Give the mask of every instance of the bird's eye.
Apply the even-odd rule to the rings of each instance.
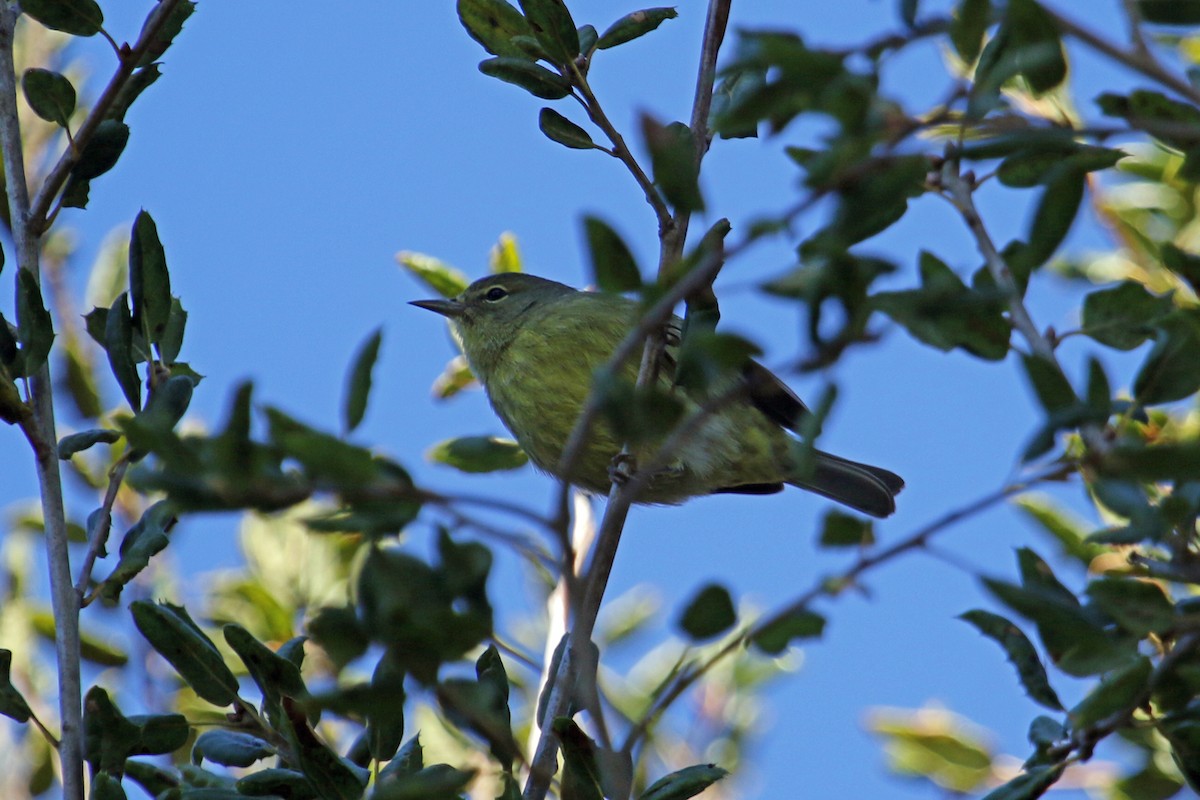
[[[494,302],[501,300],[509,294],[504,288],[496,286],[488,290],[484,296],[487,301]]]

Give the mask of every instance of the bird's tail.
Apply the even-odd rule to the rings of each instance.
[[[852,461],[818,450],[815,454],[815,469],[802,478],[787,480],[790,484],[818,494],[874,517],[882,518],[891,515],[895,510],[895,497],[905,486],[903,479],[891,471],[878,467]]]

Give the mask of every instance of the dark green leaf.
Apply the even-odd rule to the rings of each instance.
[[[553,721],[553,729],[561,742],[563,753],[563,772],[561,780],[561,795],[563,800],[603,800],[600,771],[597,759],[597,746],[574,721],[566,717],[559,717]]]
[[[0,649],[0,714],[10,718],[20,723],[28,722],[32,712],[21,694],[12,684],[10,678],[12,650]]]
[[[1033,800],[1043,795],[1061,776],[1066,765],[1033,766],[998,788],[988,793],[982,800]]]
[[[686,800],[699,794],[710,786],[728,775],[727,771],[712,764],[704,764],[687,767],[667,775],[651,784],[638,798],[638,800]]]
[[[949,37],[960,57],[967,65],[973,64],[978,57],[983,45],[983,37],[990,23],[991,11],[991,0],[960,0],[953,14],[949,31]]]
[[[105,317],[104,345],[112,371],[128,402],[135,412],[141,410],[141,381],[136,368],[137,359],[133,346],[133,327],[126,293],[122,293],[114,302]]]
[[[361,800],[369,776],[365,771],[359,772],[335,753],[318,738],[309,726],[303,710],[292,700],[284,697],[283,704],[285,715],[280,722],[291,745],[295,762],[317,790],[318,795],[327,800]],[[374,798],[381,796],[376,792]]]
[[[126,777],[131,779],[139,785],[151,796],[156,797],[167,791],[180,786],[180,779],[174,769],[167,770],[152,764],[128,759],[125,764]]]
[[[479,70],[484,74],[520,87],[537,97],[549,100],[561,99],[570,93],[570,83],[560,75],[526,60],[507,57],[496,57],[479,63]]]
[[[1109,636],[1078,604],[1067,601],[1057,592],[1039,585],[1021,587],[987,578],[983,582],[988,590],[1008,607],[1035,623],[1046,650],[1055,664],[1069,674],[1077,676],[1094,675],[1125,664],[1136,654],[1133,643]]]
[[[1140,283],[1133,281],[1124,281],[1115,286],[1090,293],[1084,300],[1082,315],[1082,331],[1096,341],[1119,350],[1130,350],[1141,344],[1154,333],[1152,328],[1172,311],[1174,304],[1170,294],[1162,296],[1152,294]]]
[[[128,81],[121,87],[108,112],[107,117],[119,121],[124,121],[125,115],[132,104],[144,90],[154,83],[161,76],[161,72],[157,64],[150,64],[136,69]],[[188,2],[180,2],[175,8],[194,5]]]
[[[1016,62],[1017,71],[1025,78],[1036,93],[1044,93],[1056,87],[1065,80],[1067,68],[1066,60],[1056,25],[1052,18],[1036,0],[1010,0],[1003,25],[1007,26],[1012,41],[1010,53]]]
[[[1110,168],[1127,155],[1123,151],[1103,147],[1083,145],[1073,140],[1032,136],[1028,147],[1007,156],[997,169],[997,178],[1006,186],[1022,188],[1032,187],[1040,184],[1049,185],[1065,173],[1083,173]],[[981,149],[986,146],[975,145]]]
[[[1161,258],[1164,266],[1184,279],[1195,293],[1200,294],[1200,256],[1183,250],[1171,243],[1164,243],[1160,249]]]
[[[916,17],[918,10],[919,4],[918,0],[900,0],[900,6],[899,11],[901,19],[905,26],[911,29],[916,26]]]
[[[690,639],[697,641],[712,638],[728,630],[736,623],[737,615],[731,596],[724,587],[714,584],[705,585],[689,602],[678,621],[679,626]]]
[[[227,623],[222,630],[225,640],[242,661],[263,695],[263,706],[271,719],[277,719],[282,715],[281,697],[306,698],[308,694],[297,664],[272,650],[239,625]]]
[[[21,345],[22,363],[21,375],[30,377],[37,372],[45,362],[50,351],[55,336],[51,317],[44,304],[40,288],[37,281],[29,270],[19,269],[17,273],[17,337]]]
[[[871,520],[831,509],[824,516],[819,542],[822,547],[862,547],[876,543]]]
[[[423,749],[420,743],[419,733],[412,737],[401,747],[399,751],[380,772],[379,779],[379,785],[394,778],[411,775],[423,769]]]
[[[516,58],[529,59],[527,52],[512,40],[517,37],[533,37],[533,31],[519,11],[505,0],[457,0],[457,11],[461,23],[471,37],[493,55]]]
[[[1027,246],[1021,251],[1022,268],[1027,272],[1048,261],[1064,240],[1077,215],[1083,197],[1087,174],[1080,170],[1068,167],[1061,169],[1049,180],[1038,201],[1028,235]]]
[[[1145,406],[1183,399],[1200,389],[1200,359],[1195,358],[1200,349],[1200,317],[1194,310],[1178,310],[1160,321],[1155,330],[1155,345],[1142,365],[1134,381],[1133,389],[1136,399]]]
[[[375,696],[386,699],[373,703],[366,713],[368,742],[371,756],[378,763],[394,758],[402,742],[405,722],[404,708],[405,694],[404,683],[405,673],[392,652],[385,652],[377,664],[372,676],[371,689]]]
[[[580,53],[580,44],[577,28],[563,0],[520,0],[520,6],[538,42],[555,63],[564,65],[573,61]]]
[[[1097,723],[1115,713],[1126,710],[1132,710],[1144,697],[1148,690],[1148,682],[1154,667],[1148,658],[1139,656],[1136,660],[1112,672],[1078,704],[1069,711],[1068,718],[1076,731],[1080,731]]]
[[[786,615],[758,628],[753,634],[751,643],[764,652],[770,655],[778,655],[786,649],[793,639],[818,637],[822,635],[826,622],[825,618],[813,612],[801,610]]]
[[[1024,355],[1022,359],[1026,374],[1029,379],[1040,404],[1047,413],[1064,410],[1078,402],[1078,397],[1066,377],[1057,365],[1037,355]]]
[[[153,647],[167,660],[200,697],[217,706],[228,706],[237,698],[238,682],[226,665],[220,653],[212,642],[192,620],[184,608],[167,603],[151,603],[144,601],[134,601],[130,607],[136,626]]]
[[[274,747],[264,740],[245,732],[224,730],[209,730],[200,734],[193,746],[191,755],[192,763],[198,766],[205,759],[224,766],[247,767],[262,759],[275,755],[277,751]]]
[[[981,610],[973,610],[963,613],[960,618],[976,627],[981,633],[999,643],[1006,653],[1009,661],[1016,667],[1021,684],[1031,699],[1052,710],[1063,710],[1060,700],[1050,685],[1044,668],[1031,642],[1020,629],[1004,617]]]
[[[990,360],[1000,360],[1008,354],[1011,326],[1003,315],[1005,306],[996,292],[970,288],[942,261],[928,252],[922,252],[920,259],[922,285],[919,289],[877,293],[871,297],[872,305],[905,327],[913,337],[940,350],[947,351],[959,347],[978,357]]]
[[[177,367],[187,366],[175,363],[182,345],[188,313],[183,308],[180,301],[177,297],[171,297],[170,308],[165,328],[159,337],[157,345],[161,360],[166,364],[171,365],[172,374],[176,374]],[[199,384],[199,375],[194,382]]]
[[[125,535],[119,548],[120,559],[116,567],[104,580],[101,595],[106,601],[116,602],[123,587],[147,566],[151,557],[160,552],[168,545],[168,531],[175,522],[174,508],[167,501],[160,501],[147,509],[139,520]]]
[[[1093,601],[1127,631],[1139,638],[1144,638],[1150,634],[1160,634],[1170,629],[1176,623],[1174,607],[1160,586],[1156,583],[1128,578],[1113,578],[1097,578],[1089,583],[1086,592]]]
[[[31,109],[41,118],[66,128],[75,109],[76,101],[76,92],[68,79],[59,73],[46,69],[32,68],[26,70],[22,79],[22,87],[25,98]]]
[[[595,144],[588,132],[551,108],[543,107],[539,114],[539,129],[550,139],[571,149],[604,149]]]
[[[602,290],[610,292],[625,292],[637,290],[642,284],[640,270],[632,253],[618,233],[604,221],[594,216],[584,216],[585,232],[588,244],[594,281]]]
[[[90,140],[86,143],[80,156],[70,174],[72,179],[79,181],[89,181],[109,171],[115,166],[129,139],[130,129],[125,123],[110,119],[99,122]]]
[[[372,371],[377,359],[382,337],[382,328],[377,328],[360,347],[354,359],[347,381],[346,397],[343,408],[343,423],[347,432],[353,431],[363,421],[372,384]]]
[[[197,4],[191,0],[182,0],[176,3],[166,21],[158,25],[153,38],[137,66],[144,69],[163,55],[182,30],[184,24],[194,11]],[[152,10],[145,20],[139,36],[139,42],[146,37],[147,28],[156,23],[156,16]]]
[[[665,126],[643,113],[641,120],[643,138],[651,156],[654,180],[668,202],[678,210],[688,212],[704,210],[704,201],[698,184],[699,172],[696,146],[690,128],[682,122],[675,122]]]
[[[78,36],[89,37],[101,31],[104,17],[100,8],[93,0],[21,0],[21,11],[49,28]]]
[[[187,375],[174,375],[154,388],[150,393],[144,408],[136,417],[141,428],[150,428],[160,431],[171,431],[186,412],[194,392],[194,379]]]
[[[371,800],[458,800],[461,796],[461,791],[475,776],[475,770],[457,770],[445,764],[435,764],[418,770],[414,773],[398,776],[379,786],[371,795]]]
[[[613,23],[598,39],[596,48],[601,50],[611,48],[632,40],[653,31],[666,20],[675,18],[679,15],[673,7],[644,9],[630,13]]]
[[[127,796],[121,784],[119,777],[115,777],[107,771],[101,771],[96,773],[92,779],[89,796],[89,800],[127,800]]]
[[[594,49],[598,40],[598,35],[595,27],[589,24],[586,24],[579,27],[578,32],[580,43],[580,52],[585,56],[590,56]]]
[[[432,446],[426,453],[426,457],[432,461],[450,466],[464,472],[481,473],[517,469],[526,464],[529,458],[515,441],[496,437],[472,436],[445,440]]]
[[[317,795],[311,784],[303,773],[294,770],[278,768],[268,768],[253,772],[237,780],[236,787],[241,796],[266,797],[280,797],[289,800],[316,800]]]
[[[1137,8],[1143,20],[1148,23],[1170,25],[1182,25],[1189,26],[1200,25],[1200,0],[1137,0]]]
[[[137,216],[132,229],[129,253],[129,273],[132,320],[134,328],[142,332],[151,344],[158,344],[166,332],[172,309],[171,285],[163,247],[159,240],[156,225],[148,213],[142,209]]]
[[[355,613],[353,608],[323,607],[318,609],[306,625],[307,631],[312,638],[327,654],[339,670],[347,664],[365,652],[370,643],[368,635],[363,629]]]
[[[93,686],[84,697],[83,718],[85,758],[93,771],[103,770],[120,774],[126,759],[134,753],[139,733],[138,727],[120,712],[104,689]]]
[[[97,443],[114,443],[119,440],[121,436],[120,432],[106,429],[92,429],[65,436],[58,442],[58,454],[60,459],[69,460],[74,454],[88,449]]]

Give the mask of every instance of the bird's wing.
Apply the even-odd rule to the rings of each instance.
[[[747,396],[756,408],[774,422],[784,428],[796,432],[803,416],[810,413],[808,408],[786,384],[768,369],[754,360],[748,359],[742,369],[742,378],[747,390]],[[673,382],[677,364],[676,355],[682,336],[683,321],[676,317],[667,324],[665,332],[666,345],[661,355],[659,365],[661,374]]]

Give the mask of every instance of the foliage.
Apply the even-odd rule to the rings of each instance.
[[[83,797],[85,778],[93,798],[123,797],[134,784],[157,797],[436,798],[525,797],[683,799],[709,790],[739,765],[755,693],[786,667],[790,646],[822,635],[828,612],[815,606],[859,585],[865,573],[923,546],[961,517],[1011,497],[1082,578],[1067,578],[1031,546],[1017,551],[1015,571],[979,576],[984,607],[960,613],[1012,663],[1019,688],[1044,710],[1029,725],[1030,750],[1015,773],[974,725],[936,708],[873,716],[893,770],[956,793],[1030,799],[1084,770],[1101,741],[1120,736],[1135,750],[1137,766],[1103,786],[1107,797],[1153,798],[1200,786],[1200,634],[1194,594],[1200,582],[1200,426],[1193,405],[1200,388],[1200,254],[1196,250],[1196,184],[1200,179],[1200,92],[1164,55],[1198,19],[1192,2],[1127,2],[1133,45],[1112,44],[1039,0],[959,0],[947,18],[902,0],[897,34],[841,51],[812,45],[794,32],[743,30],[717,68],[731,4],[710,2],[695,106],[688,122],[640,117],[641,160],[605,111],[590,82],[591,70],[678,16],[675,8],[636,9],[602,28],[577,22],[564,0],[457,0],[464,31],[488,52],[479,71],[547,102],[575,100],[584,119],[541,106],[537,126],[555,144],[609,155],[631,174],[655,214],[663,258],[647,275],[618,231],[594,214],[582,222],[599,290],[637,294],[646,322],[625,350],[660,347],[674,306],[686,305],[680,372],[688,381],[752,380],[753,342],[714,330],[721,315],[712,283],[726,262],[821,206],[827,214],[797,245],[795,264],[760,290],[793,301],[808,322],[803,369],[821,369],[876,338],[885,317],[921,345],[994,363],[1014,356],[1040,409],[1022,453],[1025,478],[890,545],[877,544],[875,525],[838,511],[825,516],[820,545],[858,553],[847,569],[763,615],[739,606],[724,586],[706,583],[675,616],[683,637],[661,643],[623,676],[599,669],[602,659],[656,616],[637,598],[616,598],[597,619],[625,510],[643,472],[619,479],[598,528],[583,509],[551,519],[512,503],[481,501],[497,517],[534,527],[533,536],[474,514],[480,499],[424,489],[404,466],[349,438],[366,418],[383,332],[369,333],[348,366],[339,436],[254,401],[250,382],[233,388],[224,420],[207,433],[179,426],[203,378],[182,356],[189,313],[173,291],[166,249],[153,216],[143,209],[131,225],[127,259],[100,258],[92,277],[108,291],[79,323],[53,279],[64,264],[58,211],[87,206],[91,184],[116,167],[132,136],[124,113],[159,76],[158,65],[196,6],[187,0],[159,0],[133,43],[117,47],[94,0],[24,0],[21,38],[46,59],[0,76],[0,125],[25,151],[4,153],[11,198],[2,215],[13,249],[14,321],[0,317],[0,420],[30,443],[43,493],[40,513],[15,522],[4,542],[0,713],[16,722],[25,793]],[[736,232],[723,219],[689,243],[690,217],[706,208],[703,156],[723,139],[781,133],[816,117],[827,123],[816,147],[782,147],[781,160],[799,171],[799,201]],[[179,519],[217,511],[242,513],[246,571],[216,581],[202,614],[183,607],[159,559]],[[980,263],[954,265],[931,250],[913,254],[908,289],[879,288],[901,266],[865,252],[863,244],[895,224],[920,195],[938,195],[978,246]],[[81,690],[80,661],[120,670],[130,659],[94,626],[93,605],[118,609],[170,669],[169,701],[149,714],[128,714],[118,676]],[[495,547],[511,547],[530,563],[546,607],[573,606],[557,648],[545,623],[521,642],[497,630],[488,585]],[[950,65],[944,103],[913,110],[881,90],[891,55],[928,38],[945,44]],[[620,398],[600,379],[577,430],[607,412],[627,435],[669,423],[683,439],[694,419],[665,413],[643,377]],[[1069,93],[1070,44],[1141,72],[1148,88],[1100,94],[1078,113]],[[429,459],[468,473],[517,468],[527,460],[514,441],[467,435],[432,445]],[[100,35],[113,42],[118,64],[109,90],[93,100],[62,65],[64,40]],[[1080,286],[1079,329],[1055,333],[1036,324],[1027,303],[1056,275]],[[975,198],[998,184],[1033,209],[1022,238],[997,244]],[[720,723],[700,748],[672,734],[675,701],[701,683],[726,699],[702,710]],[[1086,259],[1064,249],[1085,204],[1095,209],[1120,243],[1115,253]],[[401,265],[442,297],[462,291],[466,277],[434,257],[404,252]],[[1028,489],[1055,480],[1086,488],[1101,523],[1082,522]],[[24,582],[34,534],[45,539],[52,576],[50,605]],[[102,498],[82,522],[62,497],[60,470],[77,475]],[[1129,388],[1112,386],[1102,350],[1145,351]],[[1063,366],[1060,344],[1070,336],[1088,341],[1082,379]],[[468,367],[453,360],[434,389],[444,399],[471,383]],[[57,692],[41,676],[38,637],[57,642]],[[800,426],[809,452],[836,394],[832,390]],[[514,238],[504,236],[492,254],[495,271],[522,268]],[[88,427],[58,439],[51,411],[69,405]],[[1069,709],[1054,686],[1070,676],[1089,690]],[[14,42],[18,10],[0,6],[0,42]],[[592,568],[577,575],[574,552],[596,536]],[[114,520],[129,522],[115,555],[107,551]],[[82,559],[67,558],[70,536],[88,542]],[[28,162],[32,197],[11,170]],[[99,376],[95,347],[104,353],[112,380]],[[59,720],[39,718],[57,693]],[[1194,42],[1178,51],[1196,70]],[[18,93],[34,116],[17,114]]]

